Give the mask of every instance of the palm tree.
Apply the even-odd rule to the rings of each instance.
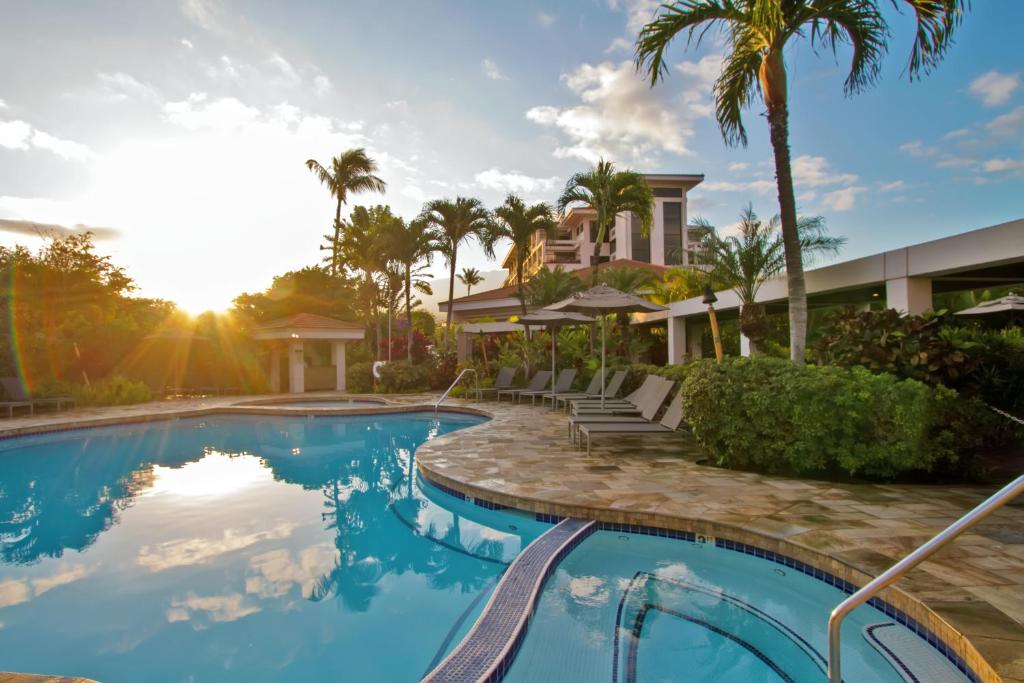
[[[583,282],[576,276],[564,270],[560,265],[551,270],[546,266],[532,276],[526,284],[524,290],[524,296],[529,305],[535,307],[544,307],[562,300],[583,289]]]
[[[695,219],[695,224],[705,227],[707,231],[698,248],[701,260],[710,270],[709,276],[735,291],[741,302],[740,330],[750,341],[752,353],[757,353],[769,331],[764,305],[756,303],[756,296],[763,283],[785,271],[787,263],[784,240],[779,231],[780,220],[778,214],[765,223],[758,217],[750,205],[742,211],[737,235],[721,236],[702,218]],[[809,260],[823,253],[836,253],[845,242],[845,238],[828,236],[824,218],[820,216],[806,217],[797,217],[797,231],[801,255]]]
[[[616,216],[623,212],[634,212],[640,220],[642,236],[647,236],[653,223],[654,205],[654,194],[641,174],[629,170],[616,172],[612,162],[601,159],[594,168],[589,171],[574,174],[568,182],[557,203],[559,213],[563,215],[568,207],[576,205],[590,206],[597,214],[597,233],[595,237],[595,254],[592,258],[592,286],[598,283],[598,265],[600,261],[600,249],[614,224]]]
[[[649,78],[652,86],[669,73],[665,52],[675,37],[681,34],[698,46],[709,29],[721,27],[727,31],[726,55],[714,90],[717,122],[728,146],[746,146],[747,138],[741,113],[760,96],[766,108],[775,165],[788,284],[791,360],[804,363],[807,320],[807,304],[789,146],[787,75],[784,52],[791,39],[809,37],[812,49],[822,46],[835,54],[840,45],[852,46],[852,58],[844,89],[847,95],[855,94],[872,85],[879,76],[882,59],[886,51],[889,28],[876,0],[679,0],[661,7],[658,16],[641,30],[636,43],[635,66]],[[910,80],[918,79],[936,67],[952,43],[953,33],[960,23],[970,0],[905,0],[915,15],[917,32],[908,67]]]
[[[650,298],[653,302],[666,305],[672,302],[688,299],[699,295],[708,279],[708,275],[702,270],[691,266],[675,266],[666,271],[661,279],[652,284]]]
[[[523,315],[528,313],[524,296],[525,263],[534,235],[539,232],[547,239],[555,237],[558,225],[553,210],[549,204],[542,202],[527,206],[516,194],[509,194],[502,205],[493,210],[494,219],[483,241],[485,254],[492,259],[495,255],[494,246],[501,240],[510,240],[515,251],[515,269],[514,274]]]
[[[396,220],[389,207],[379,205],[369,208],[358,206],[353,208],[348,224],[339,241],[339,264],[362,275],[362,281],[359,288],[361,301],[366,308],[366,321],[376,323],[375,347],[378,360],[380,355],[379,343],[381,335],[379,310],[382,298],[381,279],[387,268],[388,233]]]
[[[473,237],[481,238],[486,232],[491,221],[490,214],[479,200],[474,198],[458,197],[454,200],[444,199],[430,201],[424,206],[421,218],[436,231],[439,244],[438,251],[443,255],[450,270],[448,306],[446,324],[443,337],[444,345],[447,347],[453,317],[452,304],[454,297],[454,288],[458,247]]]
[[[420,218],[407,223],[403,220],[397,218],[391,228],[389,236],[388,256],[399,265],[403,275],[402,292],[404,296],[407,327],[407,359],[412,361],[413,333],[412,311],[413,307],[412,290],[415,289],[429,295],[432,291],[427,279],[430,275],[424,272],[431,262],[434,253],[438,248],[436,236],[428,223]]]
[[[484,278],[476,268],[468,267],[464,267],[461,274],[457,276],[458,280],[467,288],[466,296],[470,295],[472,286],[476,286],[482,282]]]
[[[314,159],[309,159],[304,163],[308,169],[313,172],[336,200],[336,213],[333,226],[333,237],[326,236],[329,242],[331,271],[332,275],[337,275],[340,249],[340,235],[342,227],[341,216],[341,208],[350,194],[370,191],[384,193],[387,184],[375,174],[378,164],[368,156],[364,148],[347,149],[331,160],[330,169],[326,168]]]

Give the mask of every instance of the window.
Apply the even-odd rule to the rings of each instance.
[[[654,196],[657,197],[680,198],[683,196],[683,192],[682,188],[672,188],[656,187],[652,188]]]
[[[630,213],[628,220],[630,227],[632,252],[630,257],[634,260],[649,263],[651,262],[650,237],[643,237],[641,233],[641,219],[634,213]]]
[[[682,249],[683,245],[682,202],[664,202],[663,207],[664,241],[664,264],[669,265],[679,265],[683,263]]]

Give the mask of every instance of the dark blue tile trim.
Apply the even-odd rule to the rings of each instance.
[[[865,630],[865,634],[877,647],[885,652],[890,657],[890,663],[895,662],[906,676],[910,678],[915,683],[921,683],[920,680],[898,655],[894,652],[877,638],[874,633],[878,629],[892,626],[895,624],[889,623],[870,625]]]

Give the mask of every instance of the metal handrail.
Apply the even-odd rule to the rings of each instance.
[[[479,397],[479,378],[475,368],[464,368],[459,374],[452,383],[435,404],[434,406],[435,414],[438,410],[438,408],[443,401],[455,387],[466,373],[472,372],[476,381],[476,390]]]
[[[1010,483],[941,532],[842,602],[832,611],[828,623],[828,674],[830,683],[841,683],[840,659],[841,637],[841,628],[844,618],[855,609],[872,598],[883,589],[893,584],[909,571],[951,542],[960,534],[978,524],[999,508],[1024,491],[1024,474]]]

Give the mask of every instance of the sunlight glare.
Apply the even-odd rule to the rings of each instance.
[[[211,451],[201,459],[177,468],[153,465],[153,485],[140,495],[147,496],[164,494],[185,497],[219,497],[228,495],[256,485],[271,482],[273,478],[270,470],[265,467],[260,459],[251,455],[232,456],[215,451]]]

